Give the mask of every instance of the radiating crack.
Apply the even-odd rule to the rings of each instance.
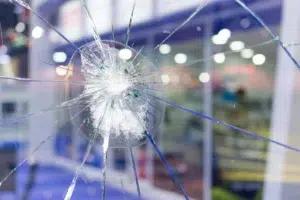
[[[45,23],[76,50],[70,61],[70,66],[74,61],[79,59],[82,64],[80,72],[73,71],[69,68],[66,70],[79,73],[84,81],[80,81],[66,80],[62,81],[56,80],[45,80],[4,77],[0,76],[0,80],[9,80],[36,83],[67,83],[71,85],[80,85],[84,87],[83,91],[79,96],[67,101],[65,101],[50,109],[48,108],[35,113],[30,113],[24,116],[11,120],[0,123],[0,127],[15,124],[41,113],[66,109],[70,111],[71,119],[68,119],[65,123],[72,121],[76,123],[74,119],[87,112],[89,116],[79,123],[79,129],[86,131],[86,137],[90,140],[79,169],[76,172],[64,198],[66,200],[71,199],[78,179],[84,167],[85,162],[90,152],[93,145],[101,145],[103,151],[104,167],[102,170],[103,175],[101,199],[105,200],[106,182],[107,150],[111,147],[117,147],[128,148],[130,151],[138,195],[141,199],[141,189],[139,184],[135,162],[132,151],[132,147],[141,144],[147,139],[155,150],[168,171],[172,180],[175,182],[185,199],[190,199],[170,166],[159,149],[151,134],[151,130],[158,126],[160,123],[153,123],[163,115],[163,111],[158,104],[161,103],[175,108],[181,111],[189,113],[199,118],[207,120],[219,124],[237,131],[244,135],[273,143],[286,148],[300,153],[300,149],[295,148],[290,146],[238,127],[177,104],[156,94],[163,91],[163,85],[160,78],[161,72],[149,61],[149,57],[163,44],[200,12],[210,1],[206,1],[198,6],[178,27],[168,33],[168,36],[157,45],[145,56],[142,55],[143,47],[137,51],[128,46],[136,2],[132,5],[132,9],[126,34],[125,44],[120,43],[115,40],[114,29],[114,25],[112,25],[112,41],[103,41],[100,37],[99,32],[84,0],[80,1],[84,9],[86,15],[92,27],[94,41],[79,47],[73,43],[25,2],[20,0],[6,0],[29,10]],[[259,17],[245,4],[239,0],[232,0],[237,3],[245,10],[271,35],[273,39],[250,47],[248,48],[253,48],[275,42],[280,45],[295,65],[300,68],[299,64],[289,51],[287,47],[299,45],[297,42],[290,44],[284,44]],[[0,182],[0,186],[22,165],[30,158],[26,158],[21,162]],[[195,60],[188,63],[185,67],[192,67],[192,65],[207,61],[212,59],[212,57],[208,57]],[[40,149],[40,147],[55,135],[51,135],[47,137],[31,152],[30,156]],[[122,59],[119,55],[124,51],[129,51],[134,55],[127,59]],[[79,111],[73,108],[79,105],[84,107]],[[238,51],[222,52],[228,54],[237,53]],[[3,43],[1,25],[0,23],[1,42]],[[179,66],[174,66],[171,70]],[[123,187],[123,181],[121,181]]]

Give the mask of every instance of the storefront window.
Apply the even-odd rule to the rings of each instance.
[[[221,50],[226,53],[218,53],[213,56],[213,74],[212,78],[213,90],[213,116],[218,119],[233,125],[255,133],[259,133],[263,136],[269,138],[272,109],[273,93],[274,84],[277,48],[276,42],[267,37],[263,29],[259,28],[255,28],[247,31],[235,31],[231,32],[230,37]],[[213,127],[215,159],[219,165],[221,182],[218,186],[237,195],[254,198],[262,191],[268,154],[268,148],[269,142],[251,138],[231,129],[214,123]],[[220,47],[214,43],[214,52],[220,52]],[[229,30],[225,28],[219,31],[219,35],[223,33]],[[271,27],[275,32],[278,27]]]

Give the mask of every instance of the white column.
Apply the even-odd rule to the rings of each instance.
[[[212,167],[213,169],[212,162],[212,145],[213,141],[212,122],[206,119],[204,127],[203,154],[203,163],[204,168],[203,173],[204,180],[203,189],[203,199],[206,200],[211,200],[212,174]],[[205,30],[204,44],[204,48],[203,57],[206,58],[210,57],[212,54],[212,44],[210,40],[210,39],[212,35],[212,27],[213,21],[209,19],[206,23],[204,28]],[[208,116],[212,116],[212,84],[210,80],[209,82],[205,83],[204,86],[204,113]],[[209,59],[205,62],[204,69],[205,67],[205,72],[211,75],[212,73],[212,63],[211,59]]]
[[[46,32],[47,32],[48,27],[45,23],[38,19],[32,14],[31,16],[30,29],[31,31],[37,25],[41,27],[45,30],[44,34],[41,38],[37,39],[31,38],[30,56],[29,61],[29,77],[33,79],[40,79],[55,80],[55,71],[54,67],[45,66],[42,61],[51,61],[51,55],[52,47]],[[37,116],[34,116],[29,119],[29,128],[28,149],[28,153],[32,152],[43,140],[56,131],[54,122],[55,120],[55,113],[49,113],[41,114]],[[54,90],[57,85],[53,83],[30,83],[30,94],[31,96],[29,104],[29,108],[30,112],[36,112],[49,106],[55,104],[55,97]],[[53,157],[53,141],[49,141],[42,146],[34,155],[34,159],[39,162],[44,161],[49,162]],[[34,0],[32,6],[35,11],[43,0],[42,0]]]
[[[294,65],[286,54],[278,44],[277,67],[275,81],[275,89],[273,105],[273,109],[271,127],[271,137],[272,139],[297,148],[300,148],[299,138],[300,125],[299,121],[300,115],[300,101],[299,88],[297,93],[296,88],[296,80],[300,78],[299,74],[300,70]],[[286,149],[275,144],[269,143],[269,148],[263,196],[265,200],[281,200],[283,199],[296,200],[300,199],[300,192],[299,188],[300,184],[290,185],[289,181],[300,175],[300,172],[293,175],[286,173],[294,167],[299,168],[300,164],[300,153],[295,152]],[[283,13],[282,17],[280,39],[286,43],[300,41],[300,14],[299,9],[300,5],[300,1],[290,0],[283,0],[282,3]],[[291,47],[289,49],[292,55],[296,56],[296,60],[299,60],[299,47]]]

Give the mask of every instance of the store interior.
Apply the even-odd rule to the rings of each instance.
[[[271,138],[271,132],[274,96],[279,49],[280,45],[258,21],[245,10],[229,1],[211,2],[193,18],[177,31],[184,21],[197,8],[192,1],[181,8],[175,2],[173,10],[163,11],[157,2],[150,10],[150,1],[137,4],[137,12],[132,25],[128,42],[129,52],[124,50],[124,60],[131,60],[135,52],[148,57],[153,66],[150,76],[160,81],[149,84],[158,96],[190,110],[207,115],[222,122],[212,120],[208,117],[200,117],[168,105],[161,106],[155,112],[151,133],[166,160],[171,166],[186,192],[192,199],[208,200],[206,195],[208,192],[213,200],[241,199],[261,200],[264,188],[268,157],[275,152],[270,152],[270,142],[257,137],[252,137],[230,127],[232,125],[267,138]],[[54,78],[58,83],[51,84],[2,80],[0,84],[1,122],[13,122],[8,126],[0,126],[0,157],[6,160],[1,173],[3,177],[27,155],[37,134],[39,139],[44,138],[40,133],[53,131],[55,135],[42,150],[37,151],[37,157],[9,179],[5,187],[1,187],[0,196],[13,199],[15,194],[28,196],[33,195],[29,199],[54,199],[64,191],[54,192],[56,181],[66,190],[76,168],[84,158],[89,139],[85,134],[78,134],[77,128],[82,121],[81,117],[74,120],[70,109],[47,113],[45,108],[76,97],[82,93],[83,87],[73,84],[59,84],[63,80],[82,81],[75,73],[82,72],[80,59],[72,45],[66,43],[58,34],[21,6],[0,2],[0,21],[1,29],[0,54],[0,77],[36,78],[41,79]],[[180,191],[151,145],[145,142],[133,147],[137,168],[132,172],[132,165],[129,150],[120,146],[109,150],[107,167],[111,173],[106,179],[116,179],[114,174],[120,174],[128,179],[128,188],[120,181],[110,181],[108,188],[110,199],[122,199],[122,190],[126,191],[127,199],[139,199],[136,191],[130,190],[134,185],[134,171],[141,182],[141,193],[148,199],[147,193],[158,190],[167,195],[175,194],[178,199],[182,198]],[[70,39],[76,45],[81,46],[94,40],[91,29],[79,1],[63,1],[56,4],[50,2],[42,3],[32,2],[46,20]],[[107,2],[97,4],[91,0],[88,5],[95,19],[103,41],[116,41],[126,43],[128,31],[127,26],[132,8],[121,3],[112,4]],[[92,199],[100,195],[99,191],[92,188],[102,187],[103,180],[95,175],[104,168],[103,153],[99,145],[94,147],[86,162],[86,176],[79,181],[80,188],[74,195],[74,199],[80,199],[87,195]],[[261,17],[272,32],[281,37],[281,4],[277,2],[244,1]],[[48,180],[44,174],[54,171],[62,177],[51,179],[51,184],[43,188],[42,179]],[[19,122],[20,116],[30,115],[31,111],[41,107],[45,109],[36,117]],[[291,165],[286,171],[296,177],[299,172],[296,165]],[[50,166],[44,153],[60,161]],[[102,6],[113,9],[97,15],[97,8]],[[295,41],[284,41],[284,45],[288,47]],[[47,123],[50,128],[45,131],[42,125]],[[115,26],[113,35],[111,29],[111,24]],[[112,18],[102,18],[107,15]]]

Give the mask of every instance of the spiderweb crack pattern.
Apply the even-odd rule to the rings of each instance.
[[[172,178],[185,198],[189,199],[188,195],[174,173],[156,144],[151,134],[153,119],[156,115],[153,110],[156,112],[162,112],[156,104],[161,104],[171,106],[181,111],[189,113],[195,116],[227,127],[237,131],[244,135],[258,139],[264,140],[300,153],[300,149],[295,148],[290,146],[238,127],[177,104],[157,95],[160,91],[161,81],[157,78],[160,72],[155,68],[149,60],[149,58],[155,51],[193,18],[210,2],[206,1],[197,7],[194,12],[190,15],[159,44],[152,49],[146,56],[142,55],[143,46],[138,52],[128,46],[136,2],[133,5],[132,10],[127,31],[125,44],[119,43],[115,41],[113,24],[112,27],[113,41],[105,41],[101,40],[100,35],[92,18],[85,1],[80,1],[85,11],[85,13],[93,29],[93,35],[94,41],[81,47],[77,46],[68,39],[57,29],[29,6],[26,2],[19,0],[9,0],[9,2],[16,4],[30,11],[36,16],[44,22],[52,29],[63,39],[74,48],[75,52],[70,61],[70,66],[76,57],[80,59],[82,64],[80,73],[69,68],[66,70],[78,73],[85,81],[76,81],[66,80],[62,81],[29,79],[22,78],[0,77],[1,80],[10,80],[26,82],[76,84],[84,86],[83,92],[77,97],[68,101],[63,102],[54,108],[48,108],[36,113],[31,113],[13,120],[1,122],[0,126],[3,127],[14,124],[33,116],[46,112],[64,109],[70,110],[72,120],[84,112],[89,112],[89,118],[84,119],[78,129],[87,129],[89,132],[89,143],[84,158],[71,183],[64,198],[66,200],[71,199],[78,179],[93,145],[100,141],[104,154],[103,185],[102,199],[105,199],[105,190],[107,149],[112,146],[120,146],[128,148],[130,150],[138,195],[141,199],[141,193],[136,170],[135,161],[133,156],[132,147],[141,143],[147,139],[154,148]],[[272,40],[256,45],[251,47],[255,47],[267,44],[274,41],[278,43],[296,66],[300,68],[299,64],[287,49],[290,46],[297,45],[297,43],[286,45],[275,35],[259,16],[254,13],[246,4],[239,0],[233,0],[245,10],[272,36]],[[119,51],[129,49],[135,54],[132,60],[123,60],[119,58]],[[30,158],[25,158],[0,182],[0,186],[22,165]],[[212,59],[210,58],[203,58],[191,62],[186,65],[186,67]],[[40,143],[34,151],[30,154],[31,156],[46,142],[54,135],[51,135]],[[74,113],[73,108],[77,105],[83,106],[83,109]],[[223,53],[227,54],[235,53],[238,51],[231,51]]]

